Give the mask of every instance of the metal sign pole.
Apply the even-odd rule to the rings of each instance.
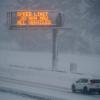
[[[53,35],[52,40],[52,71],[55,71],[56,70],[56,66],[57,62],[56,64],[57,58],[57,33],[58,33],[57,29],[53,29],[53,32],[52,37]]]

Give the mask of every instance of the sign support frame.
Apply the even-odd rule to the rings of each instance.
[[[45,26],[43,27],[34,27],[34,29],[42,28],[47,29],[48,29],[48,28],[52,30],[52,71],[56,71],[57,61],[58,50],[56,49],[58,49],[57,46],[57,35],[59,31],[59,29],[67,30],[71,30],[71,28],[62,27],[64,22],[64,19],[63,21],[62,16],[63,18],[62,13],[58,13],[58,15],[56,19],[56,22],[57,26],[48,27],[50,26],[46,27]],[[8,18],[6,19],[9,19],[11,21],[10,24],[8,20],[7,22],[7,25],[12,24],[12,20],[11,20],[12,16],[12,12],[8,12],[10,13],[7,13]],[[9,28],[10,30],[15,29],[15,30],[18,29],[23,29],[23,26],[22,28],[18,27],[15,26],[17,25],[13,26],[15,25],[11,25]],[[28,29],[28,27],[25,28]],[[11,18],[9,18],[10,16]],[[22,9],[22,11],[23,11],[23,10]],[[35,9],[35,11],[36,11],[36,10]],[[46,9],[46,11],[47,11],[47,10]],[[32,25],[32,27],[33,27],[33,26]]]

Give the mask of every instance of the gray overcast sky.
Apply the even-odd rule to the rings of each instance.
[[[43,48],[48,48],[50,47],[46,47],[48,44],[47,35],[42,36],[38,33],[34,35],[26,37],[26,42],[24,41],[23,43],[23,39],[19,39],[19,37],[21,38],[24,36],[22,35],[18,36],[20,35],[12,34],[13,33],[17,33],[13,31],[13,32],[8,30],[6,24],[6,12],[10,10],[16,10],[25,8],[32,9],[44,9],[55,10],[59,10],[64,12],[65,20],[65,26],[72,27],[73,29],[70,33],[70,37],[68,34],[64,34],[67,32],[65,31],[59,38],[59,46],[60,44],[59,48],[63,48],[65,51],[74,49],[75,51],[76,49],[79,51],[83,50],[85,52],[93,52],[100,53],[100,45],[99,47],[100,41],[100,10],[100,0],[0,0],[0,16],[1,20],[0,27],[1,32],[0,33],[0,40],[3,44],[4,41],[10,42],[10,43],[15,41],[17,43],[21,46],[26,43],[28,43],[25,45],[33,44],[29,46],[31,47],[29,48],[33,48],[32,45],[35,47],[36,43],[37,44],[44,45],[45,47]],[[37,49],[41,47],[37,47],[36,45]],[[29,38],[34,37],[31,39]],[[31,33],[31,31],[28,32]],[[35,30],[34,34],[36,32]],[[64,44],[63,45],[63,46],[60,45]],[[48,34],[50,33],[49,31]],[[44,31],[42,32],[44,33]],[[88,49],[89,47],[89,51]],[[37,41],[38,40],[40,41]],[[50,43],[49,44],[50,46]]]

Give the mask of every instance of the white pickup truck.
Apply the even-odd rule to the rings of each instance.
[[[80,79],[73,83],[71,87],[73,93],[74,92],[79,91],[85,94],[89,94],[88,93],[90,94],[94,92],[98,92],[100,95],[100,79],[92,79],[84,78],[80,78]]]

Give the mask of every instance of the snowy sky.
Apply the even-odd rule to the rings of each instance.
[[[7,29],[6,20],[6,15],[7,11],[22,9],[43,9],[54,10],[63,11],[64,13],[64,19],[65,19],[64,23],[65,27],[71,27],[72,29],[72,31],[68,32],[66,31],[60,32],[63,33],[58,36],[58,40],[59,46],[58,45],[59,50],[64,51],[78,52],[85,53],[93,53],[100,54],[100,44],[99,46],[100,40],[100,27],[99,29],[100,23],[100,11],[99,13],[100,5],[100,0],[8,0],[1,0],[0,5],[0,16],[1,20],[0,27],[1,32],[0,33],[0,48],[2,48],[4,44],[5,49],[6,48],[8,48],[7,45],[11,45],[8,47],[19,48],[17,47],[24,49],[28,48],[28,50],[47,50],[47,51],[51,48],[52,32],[50,31],[30,31],[30,30],[26,32],[14,31],[10,31]],[[37,34],[32,34],[33,32]],[[41,36],[41,32],[43,33]],[[29,33],[29,35],[26,34]],[[24,40],[23,39],[24,36]]]

